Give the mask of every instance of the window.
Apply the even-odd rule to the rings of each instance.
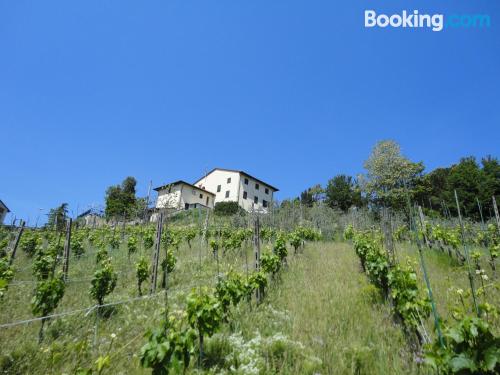
[[[266,207],[264,208],[268,207],[268,202],[265,200],[263,200],[262,205],[263,203],[263,207]]]
[[[258,202],[258,198],[256,195],[254,198],[254,203],[257,204]]]
[[[192,191],[192,195],[196,195],[196,191],[194,188]]]
[[[210,199],[208,195],[206,198],[206,206],[209,206]]]
[[[268,194],[269,194],[269,189],[267,188],[265,188],[265,193]]]
[[[243,199],[247,199],[247,193],[245,190],[243,193]]]
[[[229,198],[230,191],[226,191],[225,194],[225,198]]]
[[[217,192],[221,192],[221,185],[218,185],[217,188]]]
[[[255,189],[258,190],[259,190],[259,184],[256,183],[255,185]]]
[[[245,178],[244,180],[244,184],[247,185],[248,185],[249,181],[248,178]]]
[[[231,183],[231,178],[227,178],[227,182],[228,184]]]
[[[200,194],[199,197],[201,199],[203,199],[203,194]]]

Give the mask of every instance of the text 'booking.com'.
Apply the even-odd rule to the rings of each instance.
[[[437,13],[433,14],[421,13],[417,10],[409,11],[404,10],[399,13],[389,14],[378,13],[374,10],[365,10],[364,15],[364,24],[365,28],[399,28],[422,29],[429,29],[435,32],[439,32],[449,28],[489,28],[491,24],[490,16],[486,14],[452,14],[448,15]]]

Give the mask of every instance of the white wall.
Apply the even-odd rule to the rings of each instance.
[[[214,196],[209,194],[205,191],[199,189],[195,189],[187,185],[183,185],[182,189],[181,200],[181,209],[184,209],[186,203],[191,205],[192,204],[200,204],[207,207],[212,208],[214,207]],[[209,200],[207,205],[207,196]]]
[[[163,208],[184,209],[186,204],[192,205],[193,204],[199,204],[213,208],[214,204],[214,197],[203,190],[197,189],[185,184],[179,184],[171,187],[170,192],[167,189],[159,191],[156,203],[156,208]],[[207,197],[209,197],[209,201],[207,205]]]
[[[156,208],[172,208],[179,209],[180,203],[181,189],[181,185],[170,186],[170,189],[160,190],[158,193],[156,204]]]
[[[273,191],[269,186],[237,172],[233,172],[221,170],[216,170],[195,184],[198,186],[203,186],[208,190],[216,194],[215,203],[223,201],[237,201],[241,207],[248,211],[253,209],[261,211],[267,211],[273,200]],[[263,207],[263,200],[267,200],[268,208]],[[254,204],[254,197],[258,197],[258,203]],[[243,198],[245,190],[247,193],[247,199]],[[226,198],[226,191],[229,191],[229,198]],[[227,182],[227,178],[231,178],[231,183]],[[259,190],[256,189],[256,184],[259,184]],[[245,184],[245,179],[248,179],[248,184]],[[220,192],[217,191],[220,184]],[[268,193],[264,190],[268,188]]]
[[[221,170],[216,170],[207,176],[201,179],[196,184],[196,186],[203,186],[207,190],[215,194],[216,194],[215,203],[225,201],[238,201],[239,184],[239,180],[240,176],[238,172],[233,172]],[[226,198],[226,192],[229,192],[229,196]],[[218,192],[218,186],[220,186],[220,192]],[[229,178],[232,180],[228,183]]]
[[[264,184],[244,175],[241,175],[240,184],[240,198],[239,203],[241,207],[248,211],[252,211],[252,208],[258,211],[267,211],[271,205],[273,200],[273,191],[268,185]],[[267,207],[263,207],[263,203],[264,199],[267,203]],[[253,203],[256,196],[258,200],[258,203]],[[247,195],[246,199],[243,198],[245,191]],[[256,189],[256,184],[258,184],[260,188]],[[248,180],[248,184],[245,184],[245,180]],[[266,188],[268,192],[266,194]]]

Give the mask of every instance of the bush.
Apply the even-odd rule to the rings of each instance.
[[[229,216],[234,215],[242,211],[237,201],[229,201],[227,202],[219,202],[215,204],[214,211],[215,214],[221,216]]]

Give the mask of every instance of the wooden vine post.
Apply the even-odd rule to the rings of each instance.
[[[156,236],[154,246],[154,250],[152,263],[151,286],[150,291],[150,295],[156,292],[157,279],[159,260],[161,243],[161,239],[163,223],[163,212],[160,212],[157,223]]]
[[[143,214],[143,221],[142,219],[143,224],[145,224],[147,220],[149,204],[150,204],[150,200],[152,185],[152,181],[151,179],[148,188],[147,200]]]
[[[200,242],[199,259],[200,270],[201,270],[202,264],[202,252],[203,244],[206,243],[207,233],[208,229],[209,217],[209,207],[208,209],[207,207],[206,212],[207,210],[204,225],[202,230],[202,234],[200,238]]]
[[[70,252],[71,234],[72,220],[70,217],[67,221],[66,228],[66,239],[64,247],[63,260],[63,273],[64,281],[67,282],[68,276],[69,264]]]
[[[126,219],[124,214],[122,225],[121,237],[122,241],[123,241],[125,237],[126,223]]]
[[[259,216],[257,215],[254,222],[254,245],[255,267],[255,271],[258,272],[260,271],[260,227]],[[257,288],[256,294],[257,300],[260,304],[260,302],[263,296],[262,295],[262,290],[258,289]]]
[[[25,224],[25,223],[22,219],[20,222],[20,226],[17,234],[14,240],[9,261],[9,263],[11,266],[13,262],[16,254],[17,248],[19,244],[20,239],[24,230]]]
[[[497,203],[495,197],[496,196],[492,196],[492,198],[494,210],[495,215],[497,224],[497,228],[500,234],[500,217],[498,208]]]
[[[382,227],[384,234],[384,240],[390,262],[394,265],[396,263],[395,248],[393,238],[392,215],[389,209],[383,206],[382,217]]]
[[[206,240],[208,228],[209,218],[209,210],[207,207],[205,220],[204,225],[204,226],[201,239],[202,243]]]
[[[168,319],[168,295],[167,291],[168,287],[168,253],[169,247],[165,245],[165,266],[163,274],[162,286],[164,287],[165,295],[165,301],[164,299],[165,307],[165,319]],[[166,215],[162,217],[161,231],[165,230],[166,232],[167,228],[166,229],[167,221],[167,217]],[[160,244],[161,244],[161,232],[160,235],[158,239]],[[160,254],[160,250],[158,250],[158,254]],[[156,268],[158,269],[158,265]],[[161,247],[160,245],[159,248]]]

